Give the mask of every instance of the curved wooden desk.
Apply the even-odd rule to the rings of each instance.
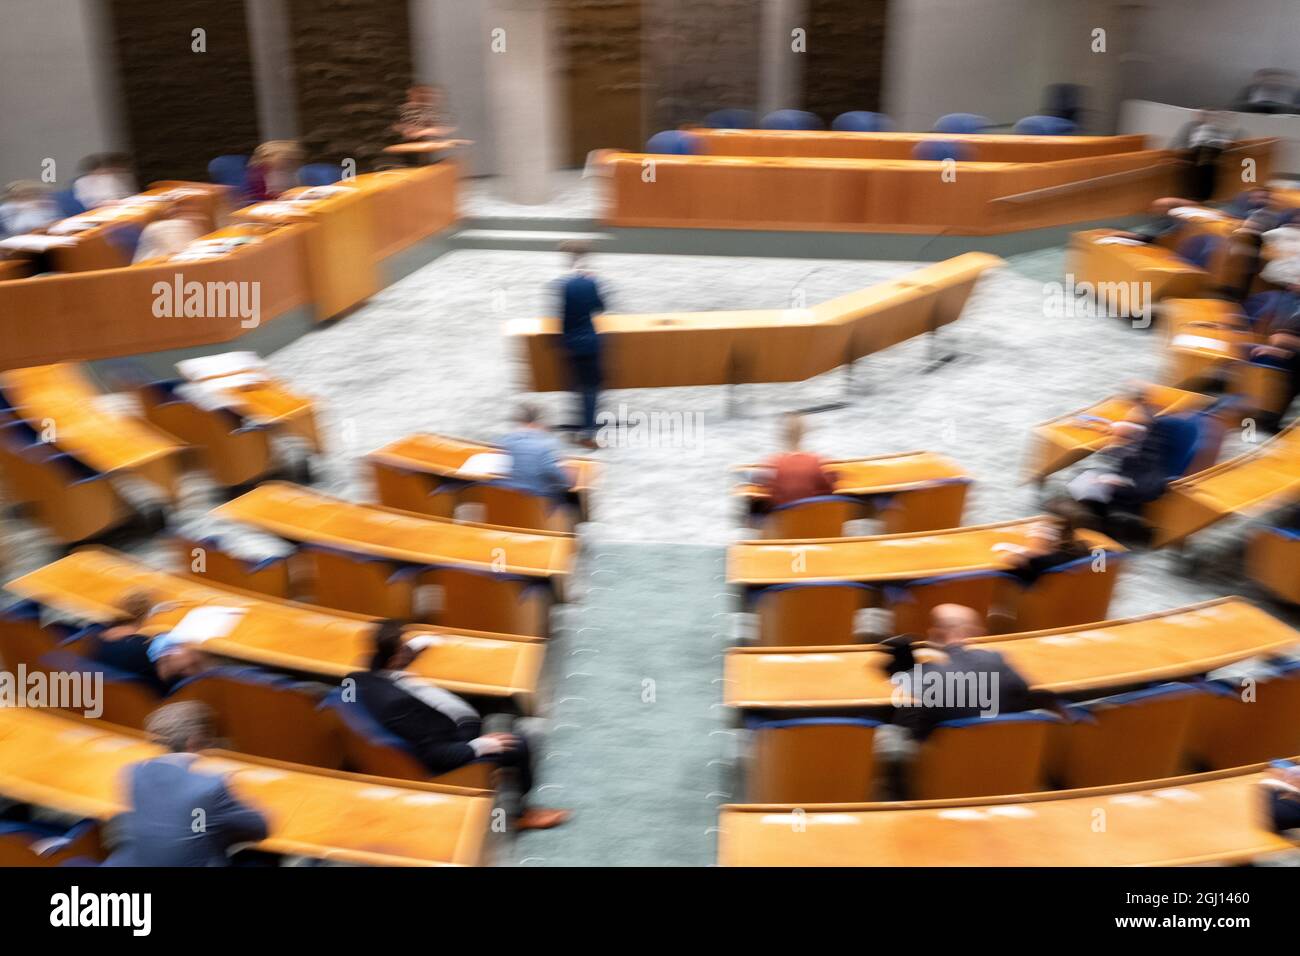
[[[291,541],[313,544],[396,561],[424,565],[461,567],[561,581],[570,571],[575,540],[573,535],[556,532],[526,532],[454,521],[346,501],[299,486],[281,482],[268,482],[210,512],[215,517],[249,525]]]
[[[300,766],[213,752],[200,757],[195,768],[226,775],[234,795],[266,816],[270,836],[257,846],[267,851],[366,865],[476,865],[482,862],[493,798],[471,790],[339,772],[303,770]],[[130,765],[162,755],[163,750],[140,736],[75,718],[27,708],[0,708],[0,793],[9,798],[80,816],[105,820],[129,809],[123,776]]]
[[[1154,548],[1179,541],[1231,515],[1249,513],[1266,506],[1275,506],[1300,500],[1300,423],[1294,423],[1253,450],[1171,483],[1163,496],[1147,508],[1147,519],[1155,527]]]
[[[107,411],[103,405],[103,394],[86,379],[79,368],[69,363],[10,370],[0,374],[0,393],[39,434],[45,434],[47,421],[52,429],[52,443],[101,473],[130,472],[150,481],[174,499],[180,470],[179,455],[183,446],[170,436],[139,418]]]
[[[477,455],[503,454],[499,446],[440,435],[423,433],[403,437],[368,454],[366,459],[384,463],[396,468],[460,482],[482,482],[494,480],[500,476],[491,473],[468,471],[464,467]],[[590,490],[599,472],[599,465],[595,460],[587,458],[571,458],[564,461],[565,466],[575,470],[576,477],[571,489],[576,494]]]
[[[1070,696],[1145,683],[1186,678],[1251,657],[1272,653],[1300,644],[1300,633],[1240,598],[1226,598],[1134,618],[1034,632],[980,637],[970,643],[1001,653],[1035,689]],[[737,708],[795,712],[828,709],[889,707],[894,688],[884,670],[885,652],[873,645],[797,649],[752,647],[730,648],[724,661],[725,703]]]
[[[603,344],[606,388],[629,388],[801,381],[957,320],[979,275],[1004,261],[985,253],[969,253],[917,269],[901,277],[803,309],[732,311],[631,315],[603,314],[594,319]],[[559,343],[560,323],[555,318],[513,319],[506,332],[521,343],[534,391],[569,390],[569,375]]]
[[[8,583],[10,592],[91,623],[109,623],[122,619],[126,596],[143,590],[156,603],[175,602],[182,606],[165,610],[148,620],[149,629],[160,632],[172,626],[195,606],[242,607],[246,612],[229,635],[208,641],[204,647],[217,655],[253,664],[336,680],[366,665],[371,650],[370,637],[375,620],[363,616],[297,603],[158,571],[106,548],[85,548]],[[544,657],[544,642],[539,638],[413,625],[406,632],[431,635],[439,642],[419,653],[409,671],[460,694],[513,701],[523,713],[531,712]]]
[[[1116,136],[1041,136],[1010,134],[957,134],[902,132],[876,132],[870,133],[827,131],[748,130],[688,128],[706,154],[723,156],[829,158],[873,160],[910,160],[917,145],[923,142],[958,142],[967,147],[976,161],[998,163],[1038,163],[1139,151],[1146,148],[1146,137],[1140,134]]]
[[[1119,236],[1118,230],[1098,229],[1074,233],[1068,242],[1066,271],[1074,276],[1076,286],[1085,282],[1092,284],[1096,301],[1111,313],[1122,316],[1132,316],[1162,299],[1196,297],[1211,279],[1209,273],[1186,262],[1170,250],[1156,244],[1140,243],[1133,245],[1105,241]]]
[[[752,587],[814,581],[852,581],[866,583],[882,583],[912,580],[962,572],[1003,570],[1010,566],[1006,552],[994,548],[1002,543],[1026,548],[1031,527],[1045,519],[1036,517],[944,530],[850,538],[741,541],[727,549],[727,581]],[[1124,550],[1105,536],[1085,531],[1084,537],[1091,545],[1115,552]]]
[[[1032,434],[1027,475],[1027,480],[1041,480],[1107,446],[1111,440],[1109,429],[1111,424],[1124,420],[1136,409],[1136,402],[1120,394],[1035,426]],[[1212,403],[1212,398],[1198,393],[1155,384],[1143,383],[1139,386],[1150,404],[1155,406],[1158,414],[1175,414],[1203,409]]]
[[[1295,844],[1270,830],[1258,788],[1267,766],[1256,766],[1135,784],[993,798],[814,806],[805,810],[783,805],[728,805],[721,809],[718,858],[724,866],[1161,866],[1244,862],[1266,854],[1295,849]],[[1099,812],[1104,813],[1104,829],[1097,826]]]
[[[967,474],[960,466],[944,455],[926,451],[914,451],[851,459],[827,461],[826,466],[835,472],[834,494],[861,497],[896,494],[928,487],[937,482],[967,479]],[[761,486],[746,484],[738,488],[734,494],[750,498],[764,498],[767,494]],[[735,471],[750,472],[764,468],[762,462],[735,466]]]

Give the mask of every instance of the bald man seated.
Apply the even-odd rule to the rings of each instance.
[[[933,609],[925,643],[942,655],[939,659],[922,663],[912,658],[909,639],[896,639],[894,660],[889,669],[895,689],[894,724],[904,729],[915,742],[923,741],[941,723],[952,720],[981,717],[985,718],[1032,709],[1035,705],[1026,680],[995,651],[968,645],[969,640],[987,634],[983,617],[971,608],[955,604],[942,604]]]

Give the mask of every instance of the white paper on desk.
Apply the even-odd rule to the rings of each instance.
[[[460,467],[459,472],[464,474],[501,476],[510,474],[512,465],[510,456],[497,452],[484,452],[473,455]]]
[[[262,373],[260,377],[264,381],[266,365],[260,356],[250,351],[232,351],[183,360],[176,363],[176,369],[181,376],[191,381],[196,381],[250,373]]]
[[[1226,351],[1231,348],[1231,344],[1215,338],[1190,334],[1179,334],[1172,339],[1171,344],[1176,347],[1208,349],[1218,351]]]
[[[350,191],[348,187],[333,185],[326,185],[322,186],[311,187],[298,194],[294,197],[294,201],[313,201],[330,197]]]
[[[1170,210],[1169,215],[1190,220],[1215,221],[1225,218],[1216,211],[1201,207],[1189,206],[1180,206]]]
[[[1107,236],[1096,240],[1096,245],[1113,245],[1140,246],[1146,244],[1139,240],[1124,236]]]
[[[203,606],[188,612],[169,633],[170,639],[183,643],[201,644],[209,640],[228,636],[236,627],[246,612],[245,608],[214,606]]]
[[[232,408],[238,403],[221,382],[225,379],[220,379],[215,382],[210,380],[199,382],[185,382],[176,387],[176,391],[181,397],[202,409],[209,411]]]
[[[57,248],[63,248],[75,245],[75,240],[69,238],[38,234],[23,234],[0,240],[0,248],[31,252],[43,252]]]

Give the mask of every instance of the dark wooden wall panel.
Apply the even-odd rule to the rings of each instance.
[[[886,28],[888,16],[888,0],[808,0],[808,49],[806,54],[804,78],[805,108],[821,116],[828,124],[840,113],[852,110],[878,111],[881,107],[881,94],[884,69]]]
[[[569,134],[567,154],[570,164],[580,165],[591,150],[599,148],[639,149],[644,138],[642,115],[643,84],[642,73],[642,0],[553,0],[553,23],[557,32]]]
[[[760,0],[644,0],[645,73],[648,86],[647,129],[650,133],[700,121],[709,113],[720,108],[757,109],[760,68],[759,52]]]
[[[413,73],[407,0],[289,0],[289,27],[291,31],[301,139],[308,162],[356,160],[359,172],[370,168],[380,160],[383,147],[395,142],[392,129]]]
[[[132,150],[141,182],[171,178],[205,180],[208,160],[223,153],[249,153],[258,141],[258,120],[245,8],[243,0],[111,0],[108,8]],[[205,29],[207,53],[192,52],[192,30]]]

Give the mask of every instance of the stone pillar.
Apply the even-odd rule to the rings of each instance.
[[[487,99],[501,182],[500,193],[505,199],[522,204],[541,204],[550,198],[558,160],[563,112],[558,96],[558,67],[548,0],[484,0],[482,25],[486,49]]]
[[[291,40],[286,0],[253,0],[245,5],[254,77],[260,139],[264,141],[279,139],[298,139],[299,130]]]
[[[802,108],[802,58],[807,54],[794,52],[792,31],[798,28],[808,31],[807,0],[761,0],[760,47],[759,108],[760,116],[782,108]]]

